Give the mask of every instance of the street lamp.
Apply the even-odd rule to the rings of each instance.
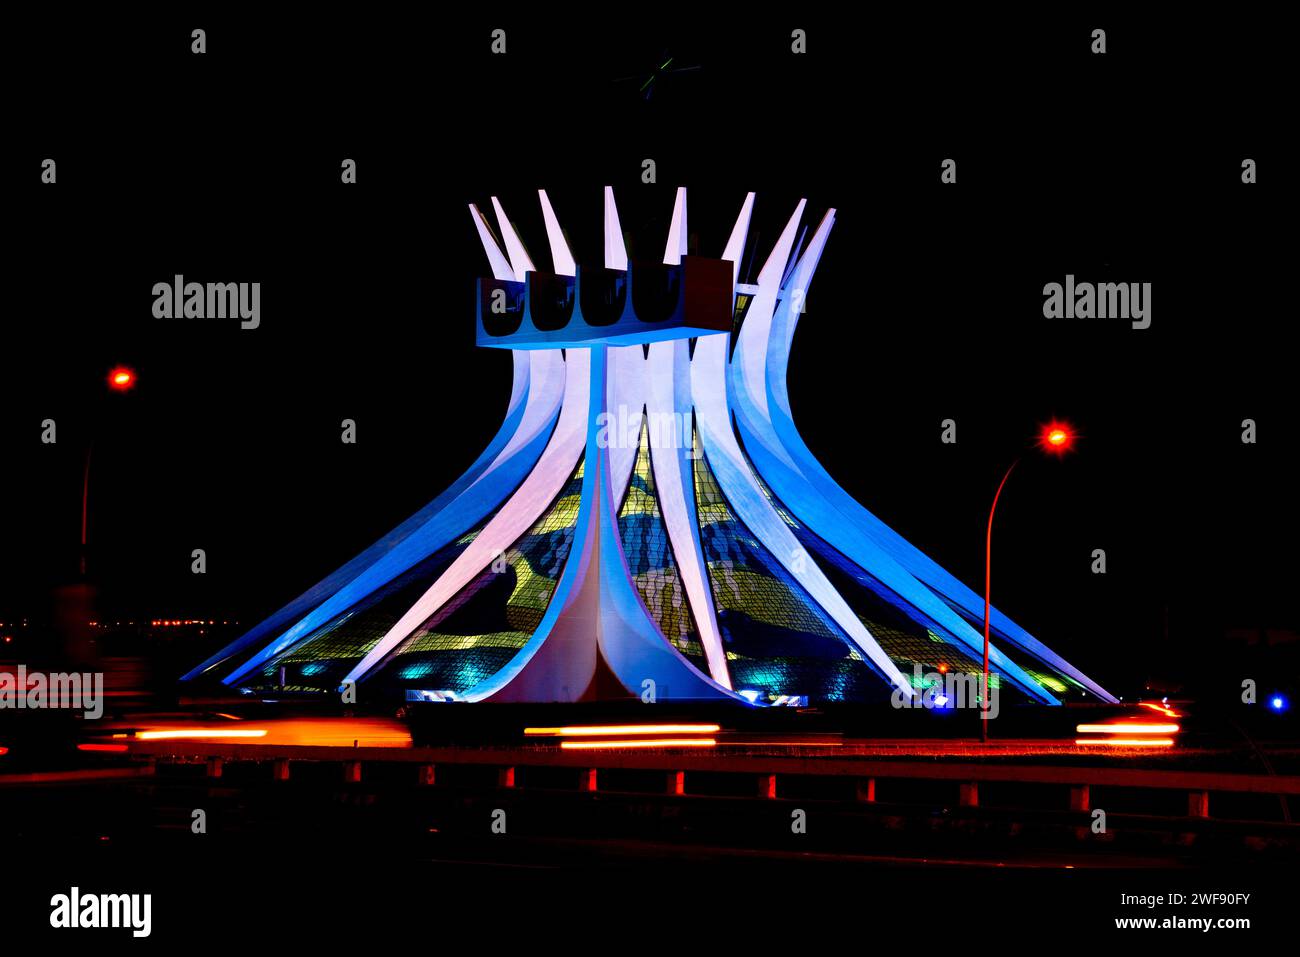
[[[111,389],[120,392],[126,392],[133,388],[136,382],[136,376],[133,370],[125,366],[117,366],[109,372],[108,383]]]
[[[1045,451],[1060,456],[1071,450],[1077,438],[1077,434],[1071,426],[1065,423],[1054,421],[1041,428],[1038,445]]]
[[[87,569],[88,494],[91,461],[94,444],[93,432],[90,441],[87,445],[83,474],[83,486],[81,520],[80,574],[84,579]],[[137,382],[137,376],[133,369],[120,365],[111,369],[106,379],[109,390],[120,393],[125,393],[133,389]]]
[[[986,534],[986,560],[984,622],[983,665],[981,692],[981,738],[987,743],[989,720],[989,668],[991,589],[991,543],[994,514],[1003,488],[1020,460],[1018,456],[1009,466],[997,488],[990,508]],[[1040,428],[1038,447],[1049,454],[1061,456],[1072,449],[1077,439],[1077,433],[1069,424],[1054,420]]]

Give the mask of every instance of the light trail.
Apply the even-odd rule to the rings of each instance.
[[[707,734],[716,733],[721,730],[718,724],[662,724],[656,725],[565,726],[559,727],[526,727],[523,732],[527,736],[548,736],[573,737],[612,736],[646,734]]]
[[[1106,739],[1076,739],[1075,744],[1081,746],[1099,746],[1122,747],[1171,747],[1174,743],[1172,738],[1163,738],[1141,739],[1135,738],[1110,738]]]
[[[201,739],[212,738],[264,738],[268,733],[266,729],[241,729],[191,728],[175,729],[141,731],[136,734],[137,739],[142,740]]]
[[[1169,723],[1109,723],[1105,724],[1081,724],[1076,727],[1076,733],[1083,734],[1089,733],[1112,734],[1158,734],[1177,733],[1180,729],[1179,724]]]
[[[560,747],[564,750],[583,750],[637,748],[641,749],[656,748],[680,748],[684,747],[703,748],[713,748],[717,742],[711,738],[665,738],[661,739],[626,739],[604,740],[562,741]]]

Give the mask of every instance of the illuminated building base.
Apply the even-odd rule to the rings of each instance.
[[[604,263],[595,269],[576,266],[546,193],[540,194],[553,262],[553,272],[538,271],[495,197],[500,242],[476,207],[469,207],[493,274],[478,284],[478,342],[513,351],[514,383],[506,420],[477,461],[445,492],[397,529],[185,677],[213,676],[250,693],[333,694],[355,682],[359,697],[439,701],[563,702],[637,697],[646,700],[732,700],[743,705],[887,700],[896,689],[911,697],[920,671],[977,674],[982,660],[983,600],[852,499],[813,458],[792,421],[786,389],[786,361],[811,280],[835,219],[830,209],[805,243],[800,202],[753,284],[737,281],[754,198],[748,195],[720,259],[686,256],[686,192],[679,190],[663,262],[629,264],[612,191],[606,188]],[[996,610],[990,664],[1000,694],[1053,705],[1073,696],[1113,701],[1111,695]]]

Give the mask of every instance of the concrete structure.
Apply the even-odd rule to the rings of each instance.
[[[469,208],[493,276],[478,281],[478,344],[513,350],[514,380],[506,420],[477,461],[447,491],[376,544],[185,677],[213,676],[247,691],[333,694],[354,681],[362,695],[393,694],[409,700],[535,702],[599,700],[633,696],[657,700],[731,699],[744,706],[921,697],[916,674],[977,673],[982,652],[983,600],[851,498],[818,464],[795,427],[786,390],[787,355],[836,212],[828,209],[808,239],[800,201],[753,282],[742,282],[739,270],[755,196],[746,196],[727,245],[717,260],[686,255],[687,191],[679,188],[662,261],[629,263],[612,190],[606,187],[604,263],[591,268],[576,264],[547,195],[539,191],[551,254],[551,272],[538,269],[495,196],[498,237],[475,205]],[[1111,695],[996,610],[991,667],[998,693],[1051,705],[1071,696],[1112,701]]]

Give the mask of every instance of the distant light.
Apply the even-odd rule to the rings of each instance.
[[[942,708],[947,706],[949,699],[946,695],[939,695],[934,700],[935,705]]]
[[[1286,699],[1280,695],[1274,695],[1270,701],[1270,706],[1276,711],[1280,712],[1286,710],[1287,706]]]
[[[118,366],[111,370],[108,377],[108,383],[111,388],[117,391],[124,392],[134,387],[137,378],[133,370],[124,366]]]
[[[752,689],[744,689],[737,692],[741,697],[743,697],[751,703],[756,703],[761,693],[760,691]]]
[[[84,743],[77,745],[77,750],[85,752],[106,752],[117,753],[126,752],[128,749],[125,744],[104,744]]]

